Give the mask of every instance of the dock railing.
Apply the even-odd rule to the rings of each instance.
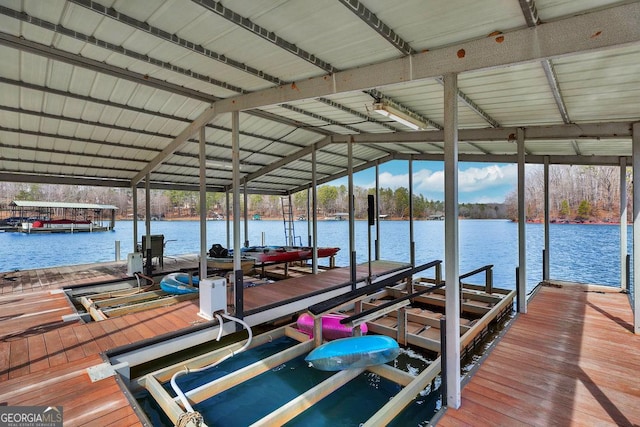
[[[434,267],[438,272],[442,264],[442,260],[435,260],[414,268],[402,271],[389,277],[362,287],[354,291],[349,292],[338,297],[308,307],[308,311],[315,317],[321,316],[321,315],[336,309],[338,307],[352,303],[359,298],[401,281],[411,277],[417,273]]]
[[[493,294],[493,273],[492,271],[493,265],[486,265],[484,266],[459,276],[459,281],[462,286],[462,280],[480,273],[484,271],[485,273],[485,287],[484,291],[489,294]]]

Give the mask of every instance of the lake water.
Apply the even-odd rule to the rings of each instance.
[[[120,240],[122,260],[133,250],[132,221],[117,221],[115,231],[109,232],[66,234],[46,234],[0,233],[0,272],[55,266],[111,261],[115,260],[115,242]],[[619,286],[619,225],[568,224],[550,224],[551,278]],[[518,260],[517,224],[506,220],[461,220],[459,224],[460,240],[460,274],[488,264],[494,264],[494,286],[506,288],[515,288],[515,270]],[[166,256],[199,252],[199,221],[153,221],[151,234],[164,234]],[[417,265],[437,259],[444,259],[444,221],[415,221],[414,226]],[[409,262],[409,221],[380,221],[381,259]],[[318,246],[336,246],[342,248],[335,259],[338,266],[347,266],[349,262],[348,221],[318,221]],[[527,224],[527,281],[530,290],[542,279],[543,224]],[[263,240],[269,245],[285,245],[283,221],[249,221],[249,241],[251,245],[261,245]],[[355,237],[357,262],[368,261],[367,240],[368,226],[366,221],[356,221]],[[207,249],[215,242],[226,246],[226,221],[207,221]],[[295,222],[297,235],[307,236],[307,222]],[[143,233],[145,229],[144,223],[139,221],[138,232]],[[476,281],[480,284],[484,277],[478,274]],[[375,227],[371,227],[372,236],[375,240]],[[632,241],[629,227],[628,243]]]

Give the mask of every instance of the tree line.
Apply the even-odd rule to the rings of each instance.
[[[618,222],[620,209],[620,168],[615,166],[585,166],[551,165],[549,169],[549,208],[551,221],[591,222]],[[526,216],[529,221],[541,221],[544,217],[544,171],[542,167],[528,168],[525,181],[526,205]],[[517,190],[507,195],[505,202],[509,218],[517,219]],[[627,194],[627,208],[628,218],[631,218],[632,188],[632,180],[631,169],[627,167],[625,175]]]
[[[8,210],[11,200],[31,200],[103,204],[117,206],[119,218],[134,218],[132,189],[118,188],[71,186],[44,184],[0,183],[3,197],[0,201],[4,210]],[[200,201],[198,192],[171,190],[151,190],[150,201],[150,211],[152,219],[166,219],[196,217],[200,216]],[[349,209],[349,198],[346,186],[323,185],[317,190],[318,218],[331,217],[339,213],[347,213]],[[381,188],[379,194],[379,213],[391,219],[409,219],[409,190],[405,187],[393,188]],[[288,197],[271,195],[251,194],[247,198],[247,209],[250,216],[256,215],[262,218],[283,218],[283,206],[289,205]],[[462,217],[475,218],[505,218],[507,210],[503,204],[469,204],[460,204],[459,212]],[[413,214],[415,219],[429,219],[438,218],[444,215],[444,201],[428,200],[421,194],[413,194]],[[225,217],[227,212],[226,203],[227,198],[225,193],[206,193],[206,216],[212,218]],[[375,190],[355,186],[354,191],[354,217],[362,219],[367,218],[368,208],[367,198],[369,194],[375,194]],[[307,190],[292,194],[291,200],[292,212],[295,217],[307,217],[310,204],[307,199]],[[137,218],[144,218],[146,210],[144,190],[138,190]],[[242,195],[240,202],[242,212],[244,212],[244,198]],[[229,200],[234,201],[231,194]]]
[[[614,222],[619,219],[619,167],[605,167],[550,165],[549,170],[550,202],[550,216],[553,221],[593,221]],[[11,200],[32,200],[104,204],[117,206],[119,218],[134,218],[132,189],[124,188],[92,187],[45,184],[31,184],[0,182],[0,207],[7,211]],[[163,190],[151,190],[150,203],[151,216],[160,219],[198,217],[200,213],[199,193],[191,191]],[[517,219],[517,190],[506,195],[505,203],[467,203],[459,205],[459,215],[464,218],[502,218]],[[525,184],[526,198],[526,216],[528,220],[542,220],[544,216],[544,175],[541,166],[528,167]],[[337,213],[347,213],[349,209],[348,190],[346,186],[321,185],[317,190],[318,218],[333,216]],[[409,219],[409,191],[407,187],[380,188],[378,204],[380,214],[395,219]],[[250,216],[257,215],[264,218],[283,218],[283,204],[290,203],[280,196],[252,194],[247,196],[247,209]],[[444,201],[428,200],[421,194],[413,194],[414,219],[438,218],[444,214]],[[206,217],[225,217],[227,196],[223,193],[206,193]],[[354,191],[354,217],[362,219],[367,217],[367,195],[376,193],[374,189],[355,186]],[[291,195],[292,212],[295,217],[308,216],[307,190]],[[143,219],[146,211],[144,190],[140,189],[137,194],[138,206],[137,217]],[[631,177],[629,167],[626,174],[629,206],[632,200]],[[244,195],[239,202],[244,213]]]

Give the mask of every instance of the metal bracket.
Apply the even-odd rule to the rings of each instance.
[[[113,376],[118,372],[124,376],[127,378],[129,377],[129,363],[124,362],[114,365],[106,362],[101,364],[87,368],[87,372],[92,382],[96,382]],[[118,371],[124,371],[123,373]]]

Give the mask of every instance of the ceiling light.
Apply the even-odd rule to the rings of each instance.
[[[423,130],[427,128],[426,124],[414,117],[392,106],[388,105],[384,103],[375,103],[373,106],[374,111],[384,116],[394,120],[414,130]]]
[[[229,160],[229,162],[216,161],[208,160],[205,163],[206,167],[217,168],[232,169],[232,164]]]

